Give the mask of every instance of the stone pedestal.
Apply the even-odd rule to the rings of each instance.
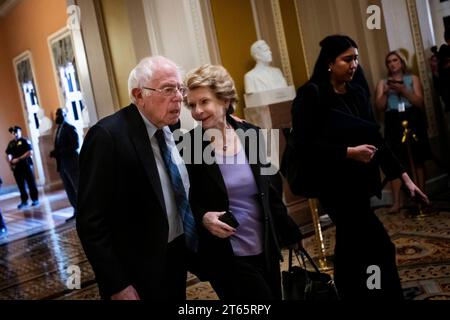
[[[257,92],[244,95],[245,104],[246,108],[257,107],[274,104],[282,102],[291,101],[295,98],[296,92],[294,86],[288,86],[288,87],[271,90],[261,92]]]

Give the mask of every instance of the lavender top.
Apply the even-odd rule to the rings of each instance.
[[[245,153],[242,148],[237,154],[232,156],[216,155],[216,159],[223,177],[228,194],[229,202],[229,208],[240,224],[237,228],[235,233],[230,239],[235,256],[248,256],[261,254],[263,250],[263,216],[260,204],[257,196],[259,191]]]

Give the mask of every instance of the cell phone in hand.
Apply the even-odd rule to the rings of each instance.
[[[237,228],[239,225],[239,223],[230,210],[229,210],[219,217],[219,221],[223,222],[227,224],[233,228]]]
[[[388,85],[397,84],[403,84],[404,82],[400,80],[400,81],[390,79],[387,81]]]

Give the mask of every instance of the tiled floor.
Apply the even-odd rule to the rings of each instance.
[[[33,299],[56,299],[69,300],[98,299],[99,295],[92,270],[85,256],[76,233],[74,222],[64,222],[73,212],[62,190],[45,194],[41,192],[41,203],[40,207],[17,210],[18,194],[12,194],[0,197],[0,203],[9,231],[6,237],[0,238],[0,300]],[[421,219],[409,218],[404,212],[394,215],[387,215],[384,209],[377,210],[377,214],[383,222],[397,247],[399,270],[405,295],[409,299],[450,299],[450,194],[446,194],[436,199],[436,204],[440,207],[439,214]],[[188,280],[187,296],[189,300],[208,299],[218,299],[208,283],[200,282],[191,275]],[[331,263],[334,244],[334,227],[329,227],[324,230],[324,247]],[[82,289],[71,290],[70,267],[79,267],[81,274],[80,284]],[[303,243],[312,256],[317,259],[319,252],[315,237],[308,237]],[[287,268],[284,262],[283,269]]]
[[[18,239],[44,231],[51,229],[66,222],[64,221],[73,214],[73,208],[70,207],[65,191],[61,190],[46,192],[40,190],[40,205],[35,207],[29,206],[21,210],[17,209],[20,199],[18,192],[7,194],[0,196],[0,208],[8,230],[7,234],[0,237],[0,245]]]

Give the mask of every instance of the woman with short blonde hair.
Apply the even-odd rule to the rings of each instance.
[[[195,151],[195,136],[209,137],[202,140],[202,156],[208,147],[212,147],[212,163],[202,158],[200,163],[189,161],[187,166],[191,182],[190,195],[191,206],[199,228],[199,267],[196,274],[203,280],[208,280],[221,300],[281,300],[281,281],[279,260],[281,256],[280,249],[283,245],[292,245],[300,242],[301,234],[297,226],[287,213],[281,194],[281,179],[277,171],[271,176],[262,174],[267,162],[260,147],[259,128],[246,122],[238,121],[231,116],[237,103],[237,94],[233,79],[223,66],[205,65],[188,73],[185,80],[185,85],[188,89],[185,101],[193,117],[202,124],[191,131],[192,155]]]

